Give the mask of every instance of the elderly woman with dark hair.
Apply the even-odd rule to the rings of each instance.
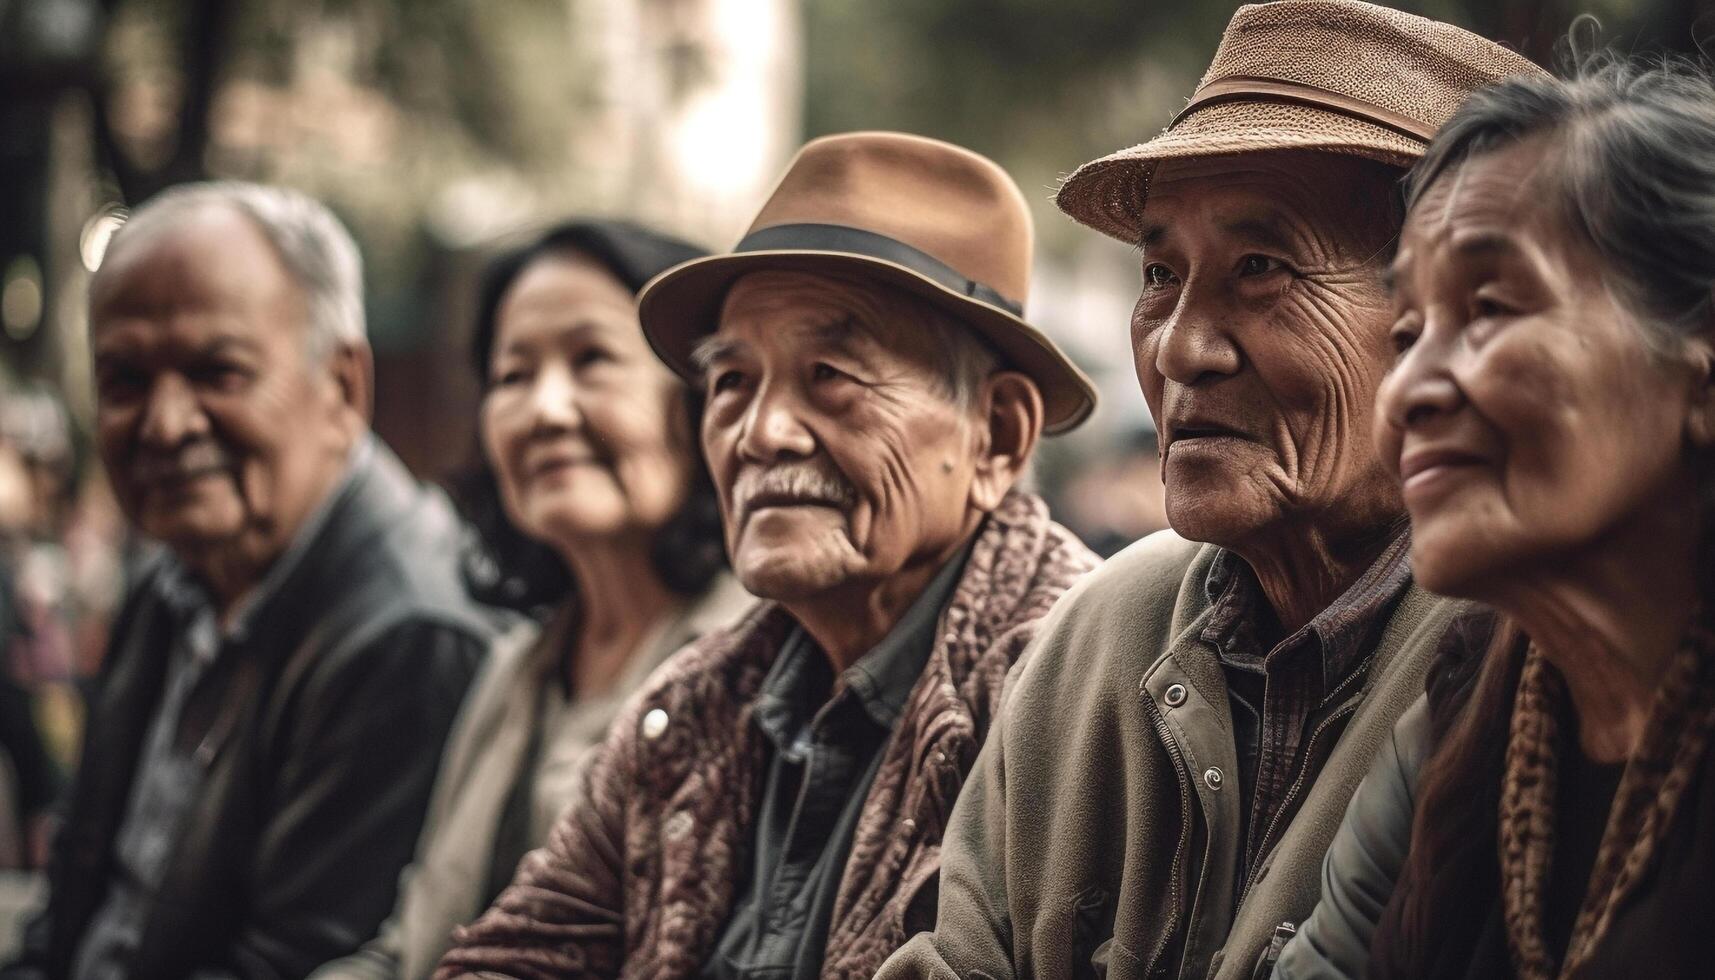
[[[653,357],[640,328],[635,294],[655,273],[702,253],[685,244],[624,223],[578,222],[561,226],[492,264],[483,283],[472,354],[485,386],[479,427],[487,463],[465,489],[465,505],[484,542],[470,568],[476,592],[492,602],[533,614],[533,622],[501,641],[450,738],[414,863],[405,873],[398,904],[378,936],[356,955],[324,966],[317,976],[418,977],[428,975],[450,941],[451,929],[475,917],[511,879],[518,860],[541,841],[568,798],[587,751],[600,740],[625,697],[673,650],[735,618],[750,600],[728,573],[717,501],[696,439],[702,400]]]
[[[1412,523],[1414,569],[1427,588],[1488,603],[1499,613],[1480,655],[1449,663],[1355,797],[1325,870],[1323,903],[1281,962],[1280,976],[1430,977],[1709,976],[1706,932],[1715,916],[1715,632],[1715,577],[1710,548],[1715,508],[1715,83],[1698,69],[1607,64],[1570,81],[1516,78],[1474,97],[1447,126],[1408,181],[1410,209],[1394,268],[1396,364],[1379,395],[1377,446],[1399,475]]]

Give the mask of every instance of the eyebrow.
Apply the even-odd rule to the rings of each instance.
[[[200,358],[214,357],[231,351],[253,354],[261,349],[261,345],[253,339],[235,336],[219,336],[190,350],[192,356]],[[96,361],[120,359],[127,360],[135,355],[135,345],[124,340],[93,344],[92,357]]]
[[[1280,251],[1293,251],[1294,244],[1282,223],[1277,217],[1249,216],[1222,223],[1223,230],[1237,237]]]
[[[1223,231],[1239,238],[1281,251],[1291,251],[1294,245],[1278,217],[1249,215],[1222,222],[1220,226]],[[1142,231],[1138,244],[1139,250],[1146,252],[1160,245],[1168,234],[1168,226],[1158,224],[1146,226]]]
[[[697,372],[706,373],[713,364],[733,357],[742,346],[738,341],[715,334],[710,334],[696,344],[689,356],[690,363]]]
[[[1455,251],[1463,257],[1480,257],[1502,255],[1516,255],[1521,251],[1516,241],[1504,231],[1496,230],[1482,230],[1474,232],[1454,235],[1452,244]]]
[[[580,337],[589,333],[602,334],[615,332],[613,327],[602,320],[584,315],[580,315],[573,319],[560,321],[559,325],[550,329],[527,333],[522,337],[509,335],[496,349],[497,356],[546,346],[550,347],[573,337]]]
[[[1512,236],[1501,230],[1486,229],[1465,233],[1454,233],[1451,250],[1462,259],[1516,257],[1524,254],[1518,243]],[[1389,293],[1396,292],[1401,274],[1400,257],[1381,271],[1382,284]]]
[[[869,335],[868,329],[861,324],[855,314],[848,313],[836,320],[816,325],[808,331],[813,343],[848,356],[859,357],[860,353],[854,343],[854,335],[859,332]]]
[[[862,354],[854,343],[854,334],[860,331],[867,332],[852,313],[833,320],[806,328],[810,342],[818,347],[860,359]],[[692,366],[700,372],[705,372],[714,364],[737,355],[745,346],[744,342],[712,333],[696,345],[689,356]]]

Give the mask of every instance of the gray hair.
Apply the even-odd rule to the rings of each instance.
[[[1674,356],[1689,342],[1715,334],[1715,77],[1691,63],[1668,59],[1649,66],[1603,55],[1580,66],[1569,80],[1518,76],[1473,95],[1448,122],[1407,180],[1408,201],[1414,204],[1437,177],[1471,158],[1539,135],[1557,141],[1558,172],[1548,207],[1557,208],[1563,227],[1589,245],[1601,259],[1607,287],[1638,319],[1647,348],[1661,356]],[[1703,547],[1715,547],[1715,454],[1703,452],[1694,461],[1703,501]],[[1704,561],[1699,584],[1706,605],[1715,602],[1715,563]]]
[[[313,357],[322,357],[340,346],[363,343],[366,339],[361,256],[347,228],[321,203],[299,191],[238,181],[216,181],[178,185],[155,196],[138,208],[114,237],[113,246],[159,229],[194,210],[212,205],[230,207],[251,220],[273,247],[288,273],[298,285],[308,311],[305,349]]]
[[[997,352],[970,327],[938,309],[926,308],[925,327],[945,358],[941,363],[943,390],[960,409],[971,409],[984,381],[1001,367],[1001,361]]]
[[[1715,321],[1715,79],[1692,64],[1668,60],[1647,66],[1618,59],[1592,60],[1567,80],[1519,75],[1475,94],[1455,113],[1407,179],[1408,204],[1414,204],[1439,176],[1472,157],[1541,135],[1557,142],[1558,173],[1552,201],[1565,228],[1591,246],[1603,261],[1608,287],[1641,320],[1647,340],[1656,351],[1673,351],[1682,340],[1707,333]]]

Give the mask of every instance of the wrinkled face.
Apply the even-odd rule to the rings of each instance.
[[[121,508],[145,535],[164,542],[194,566],[202,555],[238,546],[252,558],[276,553],[335,482],[365,422],[347,390],[307,347],[306,307],[297,285],[261,232],[244,216],[221,205],[190,211],[171,228],[147,232],[141,240],[118,239],[91,286],[90,332],[97,400],[96,438]]]
[[[1392,238],[1387,195],[1394,174],[1367,162],[1330,155],[1280,152],[1162,164],[1152,178],[1143,219],[1142,286],[1131,326],[1138,375],[1161,436],[1167,514],[1174,529],[1188,538],[1239,548],[1305,522],[1327,530],[1376,528],[1398,513],[1397,497],[1368,440],[1375,390],[1388,362],[1386,298],[1376,256]]]
[[[967,533],[974,466],[973,429],[968,413],[948,396],[934,346],[918,327],[926,313],[903,295],[838,279],[795,273],[768,273],[746,275],[732,287],[723,307],[718,330],[698,351],[708,394],[702,437],[722,506],[730,555],[738,578],[755,595],[790,601],[849,586],[880,583],[901,570],[943,560]]]
[[[503,297],[498,313],[480,425],[485,449],[497,475],[508,516],[525,534],[556,545],[598,537],[653,532],[681,507],[690,482],[692,462],[681,384],[651,353],[641,331],[635,299],[627,288],[595,261],[573,254],[540,257],[524,269]]]
[[[1426,587],[1453,594],[1484,596],[1496,585],[1587,547],[1686,476],[1683,447],[1693,388],[1690,367],[1679,358],[1651,352],[1639,321],[1614,299],[1600,261],[1542,202],[1557,200],[1548,143],[1528,141],[1457,165],[1438,178],[1409,215],[1394,268],[1396,319],[1392,333],[1399,357],[1383,388],[1375,436],[1383,460],[1400,477],[1413,528],[1414,569]]]

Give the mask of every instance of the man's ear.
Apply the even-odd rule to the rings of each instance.
[[[327,368],[341,399],[365,429],[371,424],[373,415],[373,353],[368,343],[345,343],[337,346],[328,358]]]
[[[1692,371],[1689,410],[1686,425],[1686,436],[1692,447],[1706,452],[1715,447],[1715,342],[1706,337],[1693,341],[1689,346]]]
[[[970,494],[972,505],[985,513],[995,511],[1007,493],[1024,474],[1040,437],[1044,418],[1044,407],[1038,387],[1028,376],[1016,371],[1003,371],[991,375],[986,381],[977,401],[983,408],[975,447],[977,455]]]

